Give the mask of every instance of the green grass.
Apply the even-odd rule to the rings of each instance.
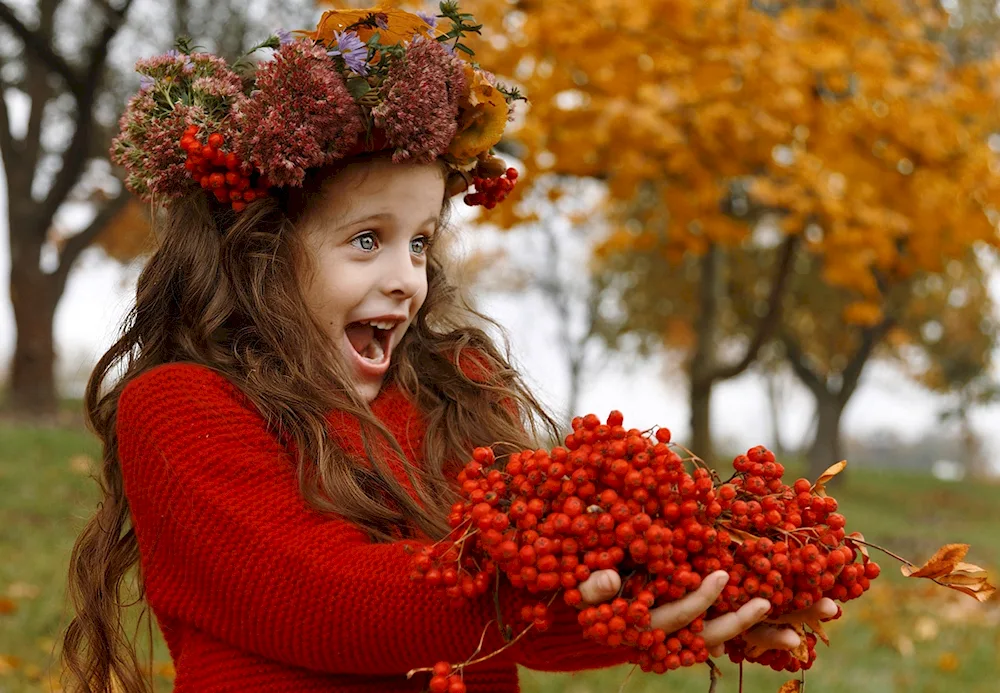
[[[70,615],[63,593],[72,543],[97,503],[96,486],[86,473],[95,468],[100,449],[91,435],[77,427],[36,428],[0,423],[0,693],[47,692],[60,671],[53,651]],[[955,592],[901,577],[892,560],[878,559],[885,571],[869,595],[848,605],[844,620],[827,625],[834,646],[821,649],[819,660],[806,679],[809,693],[854,693],[858,691],[886,693],[997,693],[1000,683],[1000,599],[981,605]],[[928,477],[858,469],[829,486],[849,520],[848,529],[864,531],[866,538],[916,561],[925,559],[941,544],[960,540],[973,545],[969,560],[989,568],[995,576],[1000,564],[1000,485],[983,483],[946,484]],[[523,671],[523,693],[614,693],[625,679],[630,668],[621,668],[570,675]],[[624,689],[629,693],[708,691],[707,669],[699,667],[658,677],[634,672]],[[744,691],[773,693],[788,676],[748,665],[744,673]],[[716,693],[737,692],[738,669],[725,660]],[[164,647],[158,641],[155,655],[156,671],[167,664]],[[157,676],[159,690],[170,690],[169,678]]]

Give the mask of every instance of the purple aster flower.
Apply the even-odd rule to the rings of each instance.
[[[155,86],[156,80],[148,75],[142,74],[140,76],[140,91],[146,91],[153,88]]]
[[[287,45],[295,40],[290,31],[282,28],[277,30],[275,35],[279,38],[279,44],[282,46]]]
[[[364,42],[360,39],[357,33],[352,31],[335,33],[335,42],[338,47],[327,52],[328,56],[341,56],[350,71],[365,77],[368,73],[367,59],[368,55],[368,49]]]
[[[181,55],[180,51],[176,49],[171,49],[166,52],[165,56],[174,59],[179,58]]]
[[[430,28],[435,28],[437,24],[437,18],[434,14],[421,11],[417,11],[416,14],[428,24]]]

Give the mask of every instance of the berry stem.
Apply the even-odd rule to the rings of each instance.
[[[712,470],[711,466],[693,452],[684,446],[678,443],[672,441],[670,444],[680,449],[688,455],[688,459],[693,462],[696,466],[700,466],[710,471]]]
[[[635,664],[629,671],[618,689],[618,693],[623,693],[631,677],[635,671],[639,664]]]
[[[457,666],[462,668],[482,662],[499,654],[511,647],[516,643],[534,627],[534,623],[532,622],[523,630],[509,642],[499,649],[489,654],[474,660],[467,661]]]
[[[845,537],[845,541],[849,541],[861,544],[878,550],[909,566],[915,566],[915,564],[880,546],[852,536]]]
[[[709,693],[715,693],[718,681],[723,675],[721,670],[717,666],[711,658],[706,661],[710,669],[710,682]]]
[[[503,623],[502,614],[502,609],[499,596],[501,570],[497,569],[495,576],[495,586],[493,598],[497,616],[497,624],[505,643],[510,643],[510,637],[508,634],[508,627]]]

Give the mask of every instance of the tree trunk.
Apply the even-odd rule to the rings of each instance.
[[[13,263],[10,278],[10,292],[16,327],[16,340],[10,375],[9,390],[6,400],[7,409],[18,415],[43,416],[56,414],[58,400],[55,379],[53,323],[55,311],[61,291],[57,278],[44,273],[39,266],[38,250],[33,248]]]
[[[692,384],[690,399],[691,450],[699,457],[714,466],[714,454],[710,421],[711,387],[697,387]]]
[[[808,453],[808,478],[815,480],[824,471],[831,465],[843,459],[840,432],[840,425],[846,401],[838,396],[826,395],[817,398],[817,425],[816,434]]]

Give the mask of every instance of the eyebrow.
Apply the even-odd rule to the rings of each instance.
[[[357,224],[372,221],[386,221],[394,219],[394,215],[387,213],[380,213],[351,220],[341,224],[342,227],[346,227],[353,226]],[[436,225],[439,220],[438,217],[433,216],[428,218],[420,225],[423,226],[433,222]]]

